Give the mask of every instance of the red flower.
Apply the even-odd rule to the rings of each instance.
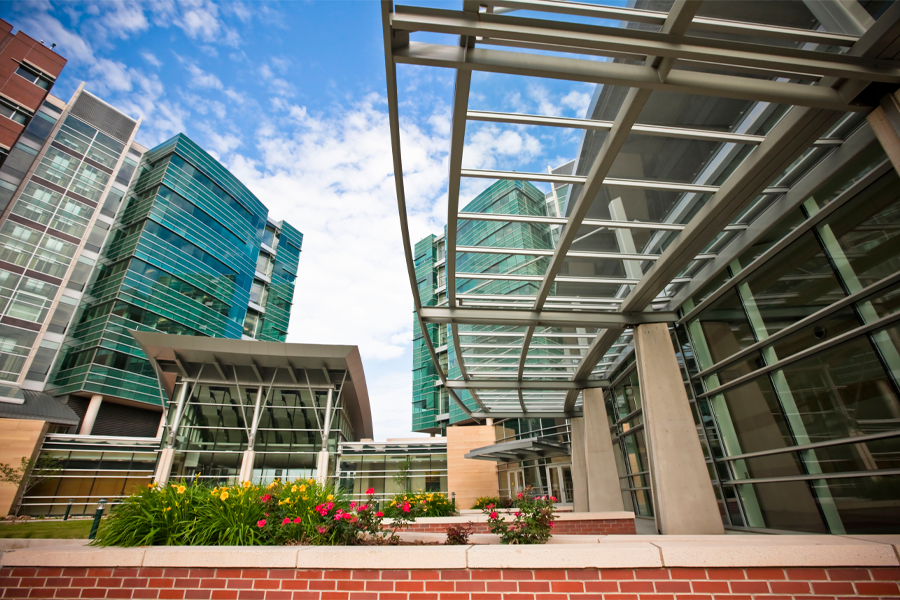
[[[326,533],[327,529],[325,526],[319,526],[317,529],[317,530],[319,534],[323,534]]]
[[[521,516],[521,512],[518,512],[518,510],[515,514],[516,517],[520,517]]]
[[[376,518],[377,517],[383,517],[383,512],[379,511],[375,513]]]
[[[522,499],[524,495],[522,492],[520,492],[517,494],[517,498],[519,499]]]
[[[358,506],[357,510],[361,512],[362,511],[366,511],[368,508],[369,507],[365,504],[362,504]]]
[[[266,524],[266,520],[260,520],[257,522],[257,526],[260,528],[264,527]]]
[[[494,511],[495,512],[491,512],[489,516],[490,516],[491,519],[497,519],[498,517],[498,513]]]
[[[351,502],[350,505],[349,505],[351,509],[355,509],[357,505],[358,504],[354,501],[355,502]]]
[[[488,504],[485,508],[489,510],[493,509],[495,505],[492,503],[490,504]]]
[[[410,505],[408,501],[404,501],[404,503],[402,506],[402,508],[403,512],[408,513],[410,512]]]
[[[293,523],[298,524],[301,522],[301,521],[300,517],[296,517],[293,521]]]
[[[554,496],[550,496],[550,500],[554,502],[558,501],[556,500],[558,499]]]
[[[554,522],[552,521],[549,522],[549,527],[552,528],[553,528],[554,524]]]
[[[374,487],[366,490],[366,494],[369,495],[374,495],[375,493]]]

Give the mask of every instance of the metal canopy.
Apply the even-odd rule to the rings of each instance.
[[[569,445],[554,440],[538,437],[524,439],[509,441],[475,449],[465,454],[465,458],[501,462],[519,462],[519,461],[570,455]]]
[[[772,227],[800,197],[834,172],[832,165],[858,153],[865,128],[859,125],[884,91],[895,89],[900,81],[896,47],[900,33],[900,3],[892,3],[875,22],[854,0],[839,10],[825,10],[815,2],[792,3],[792,10],[781,10],[776,3],[675,1],[670,11],[646,10],[651,3],[638,0],[626,8],[557,0],[465,0],[458,11],[381,3],[395,181],[405,254],[419,325],[448,323],[461,378],[449,382],[430,336],[423,337],[443,385],[470,418],[579,415],[581,389],[604,386],[631,346],[631,327],[644,323],[676,321],[679,307],[721,271],[722,265]],[[398,105],[415,99],[398,97],[396,70],[407,64],[455,70],[450,140],[446,248],[446,299],[433,306],[421,305],[407,220]],[[496,127],[549,127],[581,130],[582,142],[572,168],[532,174],[529,168],[490,171],[462,168],[466,133],[484,122]],[[470,104],[470,90],[489,74],[593,83],[597,85],[588,113],[582,118],[491,111]],[[462,178],[540,182],[568,190],[566,204],[555,214],[501,214],[459,206]],[[470,223],[522,223],[554,228],[552,248],[509,247],[458,241],[460,228]],[[498,265],[511,256],[540,266],[540,274],[491,267],[474,273],[456,269],[459,258],[474,256]],[[499,281],[517,286],[515,293],[478,292]],[[744,17],[746,21],[721,18],[740,3]],[[458,44],[440,45],[436,34],[458,35]],[[623,168],[638,161],[642,168]]]
[[[262,390],[272,388],[329,390],[329,398],[336,383],[340,385],[340,394],[345,412],[356,434],[362,438],[372,438],[373,426],[366,382],[358,347],[346,345],[299,344],[240,340],[178,335],[139,331],[130,332],[150,361],[167,396],[172,398],[178,376],[187,382],[198,382],[216,385],[250,387]],[[335,383],[328,371],[344,372],[346,377],[339,376]]]

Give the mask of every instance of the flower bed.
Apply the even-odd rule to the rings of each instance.
[[[199,482],[181,482],[163,486],[151,485],[128,498],[113,510],[100,529],[96,544],[101,546],[198,545],[248,546],[305,544],[314,545],[351,545],[361,543],[400,543],[395,532],[414,520],[420,509],[410,507],[394,517],[389,528],[382,526],[384,515],[373,503],[351,502],[331,486],[309,479],[290,482],[277,481],[263,487],[248,482],[238,485],[211,488]],[[366,492],[371,497],[375,491],[371,489]]]

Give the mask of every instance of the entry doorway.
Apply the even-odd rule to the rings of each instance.
[[[511,498],[515,498],[518,493],[523,491],[528,487],[533,487],[538,495],[549,495],[557,497],[557,504],[572,504],[574,495],[571,468],[571,464],[550,464],[514,469],[507,472],[508,486]]]

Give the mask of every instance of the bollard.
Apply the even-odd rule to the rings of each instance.
[[[64,518],[63,520],[66,521],[68,520],[73,503],[73,499],[70,499],[68,503],[67,507],[65,511]]]
[[[89,539],[93,540],[96,536],[99,526],[100,522],[106,503],[106,499],[102,499],[98,502],[98,506],[94,516],[94,518],[89,535]]]
[[[456,512],[456,495],[455,491],[451,493],[452,500],[452,504],[454,512]]]

